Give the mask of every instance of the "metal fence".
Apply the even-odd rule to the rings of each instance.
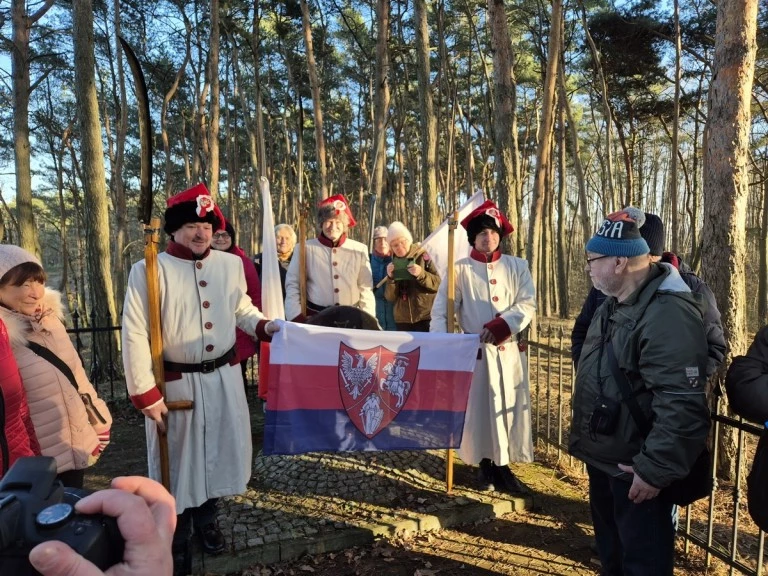
[[[757,528],[747,513],[745,489],[742,470],[751,465],[751,459],[761,428],[724,414],[724,404],[718,400],[712,416],[713,463],[718,461],[718,441],[725,428],[737,430],[736,481],[728,483],[718,480],[714,470],[711,471],[716,487],[709,499],[704,499],[680,510],[681,518],[677,534],[685,539],[684,551],[687,555],[693,547],[703,550],[707,566],[714,562],[723,562],[730,574],[738,573],[761,576],[766,559],[764,555],[764,533]],[[532,390],[534,439],[538,448],[564,466],[579,474],[584,474],[583,465],[567,454],[567,439],[571,418],[571,399],[574,388],[574,372],[569,348],[571,325],[564,323],[540,323],[537,341],[529,341],[529,371]]]
[[[85,326],[81,325],[82,316],[75,310],[72,315],[72,327],[66,330],[74,339],[74,345],[91,382],[101,397],[111,400],[127,399],[127,394],[121,352],[114,342],[120,338],[121,330],[121,325],[111,325],[108,321],[97,318],[93,313],[89,316],[89,323]],[[246,389],[254,385],[258,371],[258,364],[253,357],[249,359],[246,383]],[[95,351],[95,344],[100,337],[107,351],[102,359]]]

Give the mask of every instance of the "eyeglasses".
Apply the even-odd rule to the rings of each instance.
[[[221,240],[219,239],[227,240],[231,238],[230,234],[227,232],[217,232],[219,233],[214,233],[212,237],[213,237],[214,240]]]
[[[597,260],[610,257],[610,255],[601,255],[603,256],[599,256],[591,258],[586,258],[586,262],[587,268],[591,269],[591,263]]]

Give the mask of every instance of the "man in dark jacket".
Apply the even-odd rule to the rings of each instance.
[[[707,378],[711,377],[723,361],[725,353],[725,340],[718,307],[714,295],[705,282],[695,274],[679,256],[671,252],[664,252],[664,230],[662,221],[656,214],[645,213],[645,222],[639,232],[648,245],[652,262],[659,261],[672,264],[678,271],[683,280],[693,293],[701,294],[705,299],[707,304],[704,319],[708,345]],[[602,292],[592,287],[574,324],[571,336],[572,345],[571,350],[573,362],[577,367],[589,326],[593,316],[606,297]]]
[[[705,445],[710,423],[706,397],[707,342],[702,316],[703,298],[692,293],[672,264],[651,263],[648,246],[638,231],[645,218],[641,210],[629,207],[608,216],[587,245],[586,268],[595,287],[608,296],[590,323],[576,375],[569,452],[587,464],[591,510],[603,575],[644,574],[671,576],[673,572],[674,534],[671,504],[658,496],[661,490],[687,475]],[[646,436],[629,411],[618,378],[623,378],[646,421],[652,424]]]
[[[749,420],[764,425],[768,419],[768,325],[758,332],[746,355],[734,357],[726,375],[725,385],[729,403],[735,413]]]

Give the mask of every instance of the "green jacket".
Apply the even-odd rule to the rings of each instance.
[[[574,456],[612,476],[622,475],[616,464],[631,464],[642,479],[654,487],[662,488],[687,475],[693,463],[704,447],[709,429],[710,419],[706,396],[707,339],[702,316],[705,303],[687,287],[673,267],[663,264],[653,264],[648,280],[623,303],[609,297],[598,309],[590,325],[579,361],[575,387],[569,450]],[[619,368],[629,376],[637,401],[652,427],[647,438],[643,438],[626,405],[621,403],[617,427],[612,435],[591,434],[588,425],[597,397],[601,392],[605,397],[621,402],[621,393],[610,371],[606,349],[612,342]],[[625,474],[626,479],[631,481],[631,475]]]
[[[394,303],[394,314],[395,322],[401,324],[408,324],[430,319],[432,306],[440,284],[440,277],[433,263],[426,252],[420,249],[419,245],[413,244],[405,258],[413,258],[415,263],[423,269],[421,274],[417,277],[407,281],[396,281],[388,280],[385,286],[385,296],[386,300]]]

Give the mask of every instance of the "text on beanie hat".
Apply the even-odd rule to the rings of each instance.
[[[645,221],[645,213],[638,208],[630,206],[606,216],[602,224],[591,239],[587,242],[586,251],[611,256],[633,257],[649,253],[648,245],[640,233],[640,228]]]

